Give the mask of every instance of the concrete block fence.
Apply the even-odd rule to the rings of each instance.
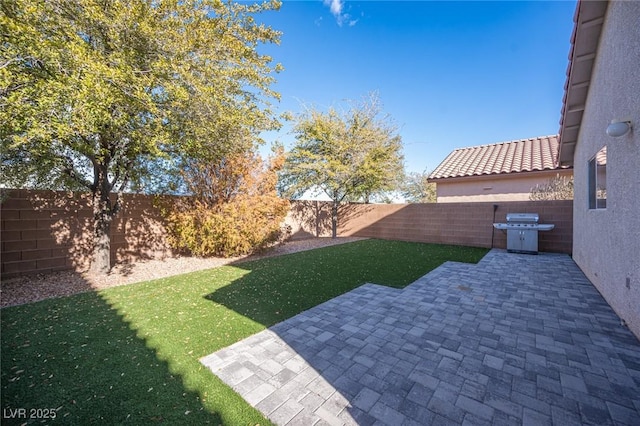
[[[555,223],[555,229],[549,232],[539,232],[539,251],[571,253],[572,241],[572,201],[521,201],[490,203],[480,202],[389,205],[347,205],[343,207],[343,220],[339,231],[345,235],[413,241],[482,247],[506,248],[506,232],[493,229],[493,222],[506,222],[506,214],[516,212],[539,213],[541,223]],[[494,215],[494,205],[498,206]]]
[[[25,190],[6,190],[0,209],[1,272],[3,280],[24,274],[43,273],[62,270],[86,268],[90,259],[92,235],[92,213],[89,196],[81,193]],[[506,248],[506,233],[493,229],[494,215],[494,203],[441,203],[437,204],[396,204],[384,205],[362,204],[344,204],[339,211],[338,236],[351,236],[484,247]],[[119,262],[132,262],[137,260],[164,258],[174,254],[168,246],[163,221],[154,196],[125,194],[123,207],[112,225],[112,260]],[[541,251],[572,253],[572,201],[536,201],[532,202],[499,202],[495,215],[495,222],[504,222],[508,212],[533,212],[539,214],[541,222],[556,224],[554,231],[539,233],[539,247]],[[294,201],[285,222],[292,228],[292,239],[331,236],[331,203],[311,201]]]
[[[25,274],[42,273],[71,269],[81,270],[86,268],[90,261],[93,227],[93,215],[90,196],[84,193],[20,190],[7,190],[0,208],[1,273],[3,279]],[[153,196],[125,194],[123,198],[123,207],[114,220],[111,227],[111,257],[114,262],[130,262],[143,259],[163,258],[173,254],[166,241],[166,233],[159,210],[155,205]]]

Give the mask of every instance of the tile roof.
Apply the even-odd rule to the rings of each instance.
[[[556,161],[558,154],[558,135],[553,135],[485,145],[457,149],[450,153],[440,165],[430,174],[429,179],[440,179],[458,177],[490,175],[569,168],[569,166],[556,167]]]

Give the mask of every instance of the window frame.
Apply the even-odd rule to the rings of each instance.
[[[606,191],[607,181],[606,183],[607,169],[607,146],[605,145],[598,150],[594,156],[589,159],[588,164],[588,210],[602,210],[606,209],[607,200]],[[604,187],[600,188],[602,185],[602,180],[604,180]],[[604,179],[600,178],[597,176],[603,176]]]

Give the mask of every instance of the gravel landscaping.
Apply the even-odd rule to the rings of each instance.
[[[317,238],[293,241],[288,241],[265,252],[257,255],[227,258],[216,258],[178,257],[159,260],[143,261],[137,263],[118,265],[113,268],[110,274],[103,276],[93,276],[87,273],[72,271],[65,271],[47,274],[25,276],[2,281],[0,285],[0,307],[5,307],[29,303],[50,298],[67,296],[82,292],[96,290],[187,273],[199,270],[213,268],[227,264],[292,253],[356,241],[364,239],[356,237],[341,237],[339,238]]]

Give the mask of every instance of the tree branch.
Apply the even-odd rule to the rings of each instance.
[[[63,158],[66,163],[62,170],[62,172],[81,185],[91,190],[91,183],[81,176],[76,169],[71,158],[67,156]]]

